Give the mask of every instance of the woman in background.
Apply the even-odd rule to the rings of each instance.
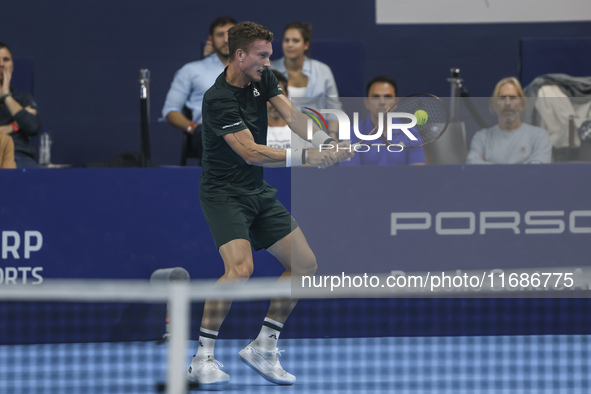
[[[292,22],[287,25],[284,31],[282,46],[284,56],[271,62],[271,68],[279,71],[287,78],[290,98],[299,109],[308,106],[317,109],[323,108],[332,109],[343,109],[338,98],[338,91],[333,74],[329,66],[308,56],[311,40],[311,27],[308,23]],[[329,120],[329,130],[335,140],[335,134],[338,129],[338,124],[335,117],[325,116]]]

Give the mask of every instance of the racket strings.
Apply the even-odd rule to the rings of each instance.
[[[417,124],[410,130],[417,139],[416,141],[409,138],[401,131],[395,134],[391,143],[404,145],[405,149],[412,149],[421,147],[439,138],[443,133],[447,127],[449,119],[449,114],[446,106],[441,99],[435,96],[426,94],[420,94],[407,97],[399,101],[389,112],[406,113],[413,114],[417,119]],[[410,123],[410,118],[405,118],[399,123]]]
[[[436,140],[441,136],[448,126],[449,118],[449,113],[447,107],[443,101],[434,95],[426,94],[411,95],[401,99],[387,110],[383,115],[386,120],[388,113],[404,113],[414,115],[417,119],[417,124],[411,128],[406,128],[406,131],[413,135],[416,139],[411,139],[402,129],[394,129],[392,133],[392,138],[388,141],[386,125],[382,128],[382,132],[380,144],[389,146],[393,145],[402,146],[406,149],[416,149]],[[401,125],[411,123],[412,119],[408,117],[396,117],[391,122]],[[380,131],[377,125],[367,136],[373,135]],[[369,140],[365,139],[358,142],[358,144],[363,144]],[[376,145],[376,143],[369,143],[369,145]],[[386,121],[382,122],[385,125]]]

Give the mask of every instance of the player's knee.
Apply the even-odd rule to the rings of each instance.
[[[253,271],[253,262],[250,260],[244,260],[240,262],[232,265],[226,269],[225,277],[228,279],[238,280],[243,279],[241,280],[248,279],[252,275]]]
[[[310,276],[315,274],[317,270],[317,263],[316,256],[311,252],[306,258],[302,259],[297,266],[297,270],[300,275]]]

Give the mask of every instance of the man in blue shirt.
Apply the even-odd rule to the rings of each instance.
[[[359,123],[359,131],[363,134],[367,135],[378,125],[380,113],[384,114],[395,102],[397,90],[397,85],[394,79],[384,76],[379,76],[372,79],[368,84],[366,90],[367,97],[364,102],[369,114],[364,120]],[[425,164],[425,154],[423,148],[413,149],[405,149],[400,152],[396,149],[388,150],[385,145],[381,147],[372,147],[367,151],[359,152],[348,161],[340,163],[341,166],[375,165],[384,166],[407,164]],[[351,136],[352,140],[351,145],[360,141],[352,131]],[[413,134],[417,134],[416,129],[411,129]],[[381,138],[374,143],[380,143]],[[364,142],[369,145],[370,141]]]
[[[200,127],[202,120],[202,109],[203,95],[214,83],[216,79],[228,64],[229,58],[228,38],[227,31],[237,23],[235,19],[227,16],[223,16],[215,19],[209,27],[209,40],[213,46],[213,53],[202,60],[191,62],[183,66],[175,75],[162,110],[162,115],[172,126],[186,133],[193,134],[196,129],[199,134]],[[200,143],[200,135],[192,140]],[[184,112],[185,107],[190,113],[190,118],[187,117],[188,113]]]

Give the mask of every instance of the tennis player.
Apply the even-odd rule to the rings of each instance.
[[[282,277],[313,274],[316,269],[316,259],[299,227],[288,211],[276,198],[276,189],[266,183],[263,178],[263,167],[283,167],[308,163],[323,168],[331,166],[352,156],[347,149],[320,150],[316,148],[305,150],[284,150],[266,146],[268,100],[298,135],[306,139],[306,116],[292,108],[290,101],[283,95],[279,84],[270,67],[273,34],[264,27],[252,22],[243,22],[231,28],[228,32],[230,63],[214,84],[204,95],[203,110],[203,157],[199,196],[203,212],[225,266],[225,272],[220,281],[238,281],[248,279],[253,271],[252,249],[266,249],[286,267]],[[272,300],[258,337],[238,353],[240,358],[268,381],[278,384],[291,385],[297,378],[283,369],[278,359],[277,341],[283,326],[297,301],[292,299]],[[204,385],[221,384],[229,382],[229,375],[219,368],[224,366],[214,358],[214,345],[220,328],[231,306],[231,302],[210,300],[205,303],[200,333],[198,350],[189,368],[188,379]],[[324,131],[315,131],[312,142],[316,147],[334,142]]]

